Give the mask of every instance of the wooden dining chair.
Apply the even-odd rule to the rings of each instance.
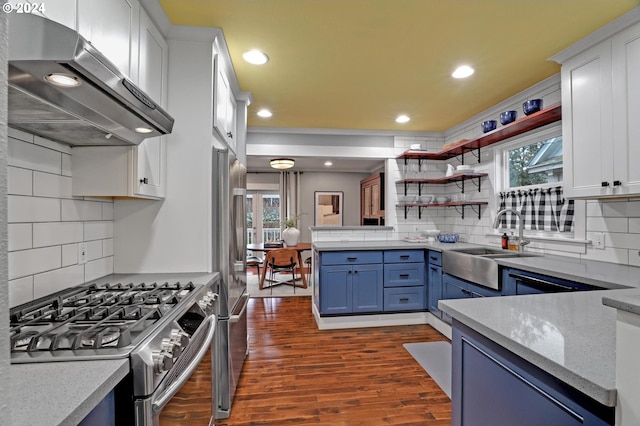
[[[273,286],[282,284],[291,285],[293,286],[295,295],[296,281],[295,271],[298,256],[296,250],[285,248],[272,250],[266,253],[264,272],[264,276],[269,271],[271,281],[269,286],[272,294]],[[280,272],[291,272],[292,277],[291,280],[275,281],[274,279],[274,275]]]

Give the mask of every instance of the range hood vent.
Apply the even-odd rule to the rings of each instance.
[[[106,146],[139,144],[146,138],[171,133],[174,119],[124,76],[115,66],[74,30],[40,16],[14,13],[9,15],[9,61],[8,78],[9,90],[8,121],[9,125],[43,137],[72,145]],[[63,87],[51,83],[46,78],[53,74],[62,74],[76,80],[80,84],[74,87]]]

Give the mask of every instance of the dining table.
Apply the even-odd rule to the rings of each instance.
[[[307,288],[307,284],[306,275],[303,271],[302,252],[311,250],[311,243],[298,242],[298,244],[293,246],[289,246],[283,243],[283,246],[273,246],[267,245],[266,248],[264,243],[252,244],[247,244],[247,250],[264,252],[265,254],[270,251],[282,248],[288,248],[296,250],[298,259],[297,261],[299,270],[301,271],[302,282],[303,284],[302,288]],[[260,277],[260,284],[259,288],[263,289],[264,282],[266,273],[266,268],[264,268],[262,277]]]

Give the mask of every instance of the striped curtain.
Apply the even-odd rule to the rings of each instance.
[[[499,193],[499,211],[508,208],[518,211],[524,218],[524,225],[526,230],[550,231],[555,232],[571,232],[573,228],[574,200],[565,200],[562,187],[554,188],[540,188],[503,192]],[[517,229],[518,219],[516,215],[509,212],[501,217],[501,228]]]

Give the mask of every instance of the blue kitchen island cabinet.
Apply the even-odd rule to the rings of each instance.
[[[614,425],[615,411],[613,407],[607,407],[592,399],[477,332],[454,319],[452,333],[452,426],[493,425],[507,425],[530,426],[550,425],[567,426],[576,425],[591,426]]]
[[[379,312],[383,311],[383,256],[382,251],[356,251],[348,252],[321,252],[319,256],[320,282],[320,315],[337,315]]]

